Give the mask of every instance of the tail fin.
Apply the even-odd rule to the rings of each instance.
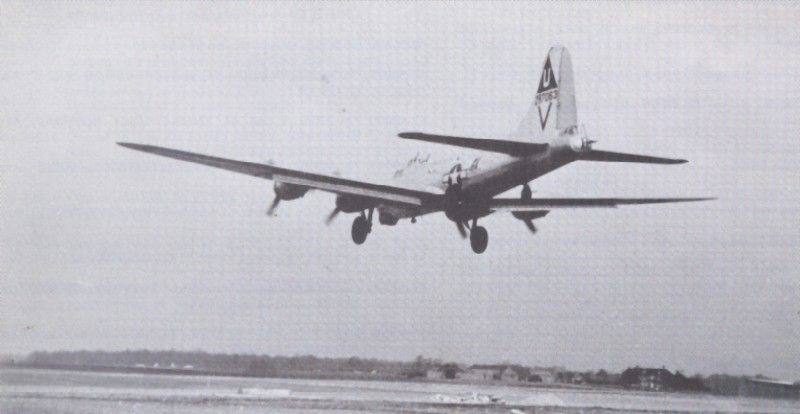
[[[527,114],[515,132],[511,134],[511,138],[519,140],[549,141],[557,137],[564,131],[577,126],[576,103],[574,93],[574,82],[570,56],[566,48],[559,46],[551,48],[545,60],[534,101],[531,105]]]

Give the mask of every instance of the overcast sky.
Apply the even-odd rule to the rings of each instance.
[[[464,362],[512,361],[527,364],[620,370],[637,364],[704,373],[763,374],[800,381],[800,109],[800,10],[794,4],[416,4],[203,4],[3,3],[0,8],[0,350],[19,353],[40,349],[168,349],[409,359],[419,354]],[[388,183],[394,170],[419,151],[440,158],[458,155],[455,149],[396,139],[396,132],[412,130],[467,136],[503,137],[514,129],[532,101],[544,57],[552,44],[566,45],[573,59],[579,120],[602,149],[685,158],[691,163],[675,166],[575,163],[537,180],[532,185],[538,196],[718,196],[715,202],[556,212],[539,221],[540,233],[533,236],[513,217],[498,214],[482,221],[491,235],[487,253],[476,256],[443,215],[424,216],[418,223],[376,228],[362,247],[349,240],[351,216],[343,215],[328,228],[323,224],[335,197],[317,192],[280,206],[277,218],[263,214],[273,195],[269,181],[130,151],[113,144],[117,141],[141,142],[300,169]]]

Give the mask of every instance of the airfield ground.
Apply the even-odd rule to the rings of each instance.
[[[81,372],[2,368],[0,372],[0,413],[102,413],[123,412],[146,413],[240,413],[273,412],[304,413],[325,411],[343,413],[366,412],[402,412],[435,413],[456,411],[466,413],[546,413],[693,412],[770,413],[800,413],[800,401],[721,397],[706,395],[633,392],[619,390],[542,388],[436,383],[219,377]]]

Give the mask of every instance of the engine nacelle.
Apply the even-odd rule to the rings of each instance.
[[[347,213],[351,213],[360,212],[375,207],[375,200],[366,197],[353,195],[339,195],[336,199],[336,208],[340,211]]]
[[[292,200],[300,198],[304,196],[311,188],[308,187],[276,181],[275,180],[273,188],[277,198],[283,200]]]
[[[385,211],[380,210],[382,211],[379,211],[379,221],[382,225],[386,225],[393,226],[397,224],[399,220],[399,218]]]
[[[446,189],[444,196],[444,204],[443,209],[447,218],[454,222],[461,223],[477,218],[483,217],[491,213],[491,209],[487,208],[486,200],[478,199],[474,198],[462,193],[460,186],[456,185],[452,185]]]

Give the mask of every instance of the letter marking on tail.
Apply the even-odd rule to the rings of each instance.
[[[544,129],[547,121],[549,117],[550,110],[552,106],[552,101],[548,103],[548,107],[545,113],[544,118],[541,111],[541,106],[537,107],[538,112],[540,121],[540,124],[543,131]]]
[[[542,86],[545,88],[549,87],[550,83],[552,70],[548,69],[543,72]]]
[[[553,70],[551,64],[549,54],[548,56],[543,69],[539,87],[538,86],[537,95],[547,91],[554,89],[558,87],[556,80],[553,75]]]

